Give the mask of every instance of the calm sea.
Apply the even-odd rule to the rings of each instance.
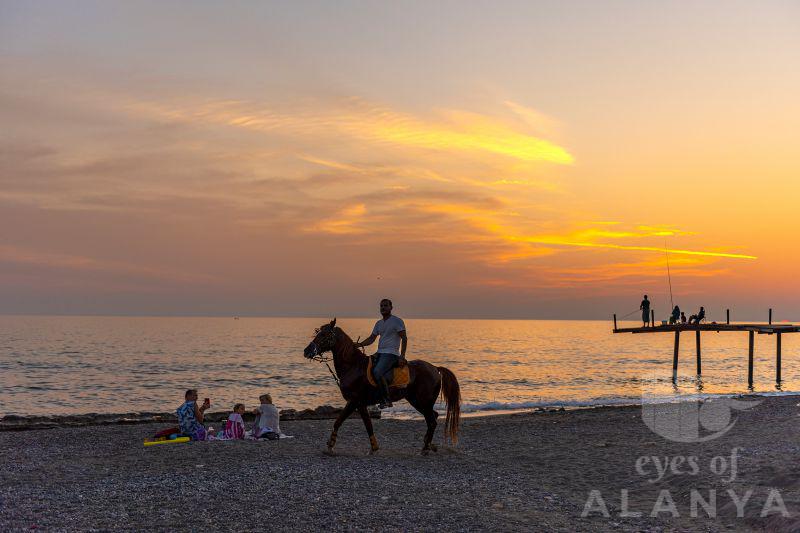
[[[226,410],[238,401],[254,407],[260,394],[269,391],[280,408],[303,408],[344,403],[325,365],[304,360],[302,353],[322,319],[286,318],[49,317],[0,316],[0,414],[76,414],[174,410],[182,401],[184,389],[199,388],[201,397],[211,397],[214,410]],[[408,359],[420,358],[451,369],[460,380],[465,411],[473,412],[555,406],[582,406],[638,402],[644,396],[670,395],[675,391],[671,382],[672,334],[613,335],[608,321],[441,320],[406,319],[409,337]],[[746,393],[747,333],[703,333],[703,380],[694,377],[694,334],[684,334],[677,391],[684,393],[719,394]],[[774,392],[775,336],[756,336],[755,392]],[[800,335],[783,335],[783,391],[800,391],[800,362],[796,356]],[[375,318],[340,318],[338,324],[354,338],[369,335]],[[392,412],[403,417],[411,408],[403,401]]]

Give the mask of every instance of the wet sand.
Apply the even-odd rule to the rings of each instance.
[[[322,452],[332,425],[331,420],[301,420],[281,424],[294,439],[260,442],[211,442],[143,447],[141,442],[163,424],[115,425],[0,432],[0,530],[42,529],[47,530],[201,530],[343,529],[348,530],[557,530],[561,531],[652,530],[797,530],[800,526],[800,439],[798,397],[760,398],[760,405],[733,414],[734,426],[720,437],[700,443],[678,443],[658,435],[644,424],[639,406],[465,418],[458,446],[440,445],[438,454],[419,455],[425,423],[414,420],[374,420],[381,451],[368,457],[369,444],[360,419],[350,418],[341,429],[334,457]],[[691,516],[691,499],[696,492],[707,501],[716,490],[716,517],[709,517],[700,505],[697,519]],[[603,499],[608,518],[595,496],[590,515],[582,516],[592,490]],[[622,516],[621,489],[628,490],[628,511],[643,516]],[[741,500],[752,490],[740,516],[728,490]],[[774,494],[778,494],[790,516],[781,515]],[[707,410],[724,422],[725,414],[714,406]],[[660,514],[650,517],[663,490]],[[761,516],[769,497],[772,511]],[[735,476],[731,475],[732,455],[736,460]],[[441,443],[441,424],[434,442]]]

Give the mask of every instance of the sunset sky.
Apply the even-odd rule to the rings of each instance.
[[[669,308],[665,245],[669,254],[675,302],[688,312],[703,304],[717,320],[729,306],[737,319],[764,319],[772,306],[778,319],[800,320],[800,215],[800,3],[793,1],[736,2],[577,1],[463,2],[24,2],[0,1],[0,313],[317,316],[367,316],[376,314],[379,297],[393,298],[398,315],[411,317],[604,318],[636,309],[643,293],[649,293],[659,316]]]

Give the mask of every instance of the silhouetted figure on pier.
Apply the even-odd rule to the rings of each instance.
[[[705,313],[704,306],[703,308],[701,305],[699,313],[695,315],[691,315],[689,318],[689,324],[700,324],[705,318]]]
[[[681,312],[679,306],[675,305],[672,311],[671,318],[670,316],[669,324],[677,324],[680,318]]]
[[[643,327],[646,327],[651,324],[650,307],[651,303],[649,300],[647,295],[644,295],[644,298],[640,305],[640,307],[642,314]]]
[[[680,318],[681,324],[686,324],[687,322],[687,318],[684,312],[681,312],[680,314]]]

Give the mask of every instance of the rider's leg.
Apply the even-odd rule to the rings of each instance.
[[[373,368],[373,376],[383,397],[383,404],[391,405],[389,398],[389,392],[388,379],[392,370],[396,363],[398,357],[393,354],[384,353],[380,353],[376,356],[377,360]]]
[[[381,394],[383,399],[379,407],[382,408],[389,407],[393,407],[390,398],[389,385],[385,376],[382,376],[378,381]]]

